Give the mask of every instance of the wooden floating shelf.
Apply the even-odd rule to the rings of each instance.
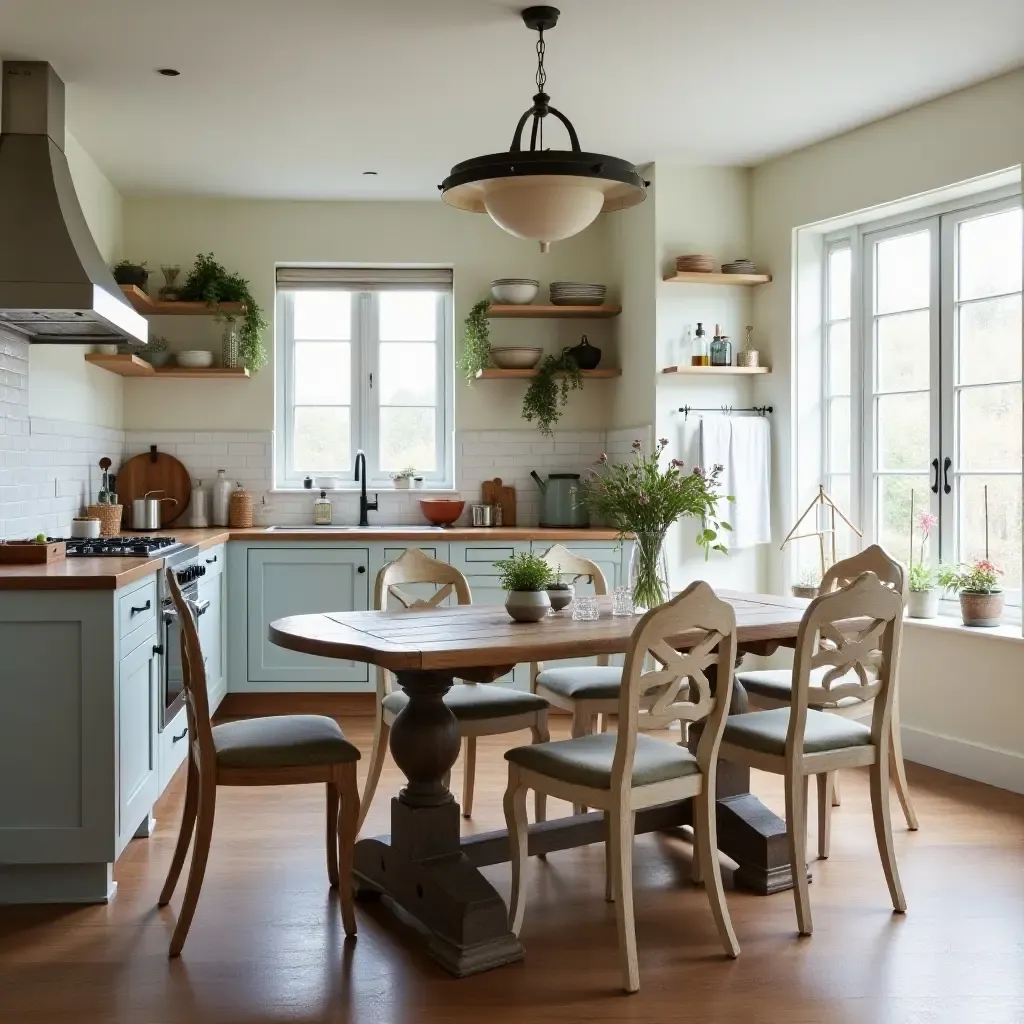
[[[621,312],[621,305],[592,305],[588,306],[566,305],[543,305],[539,304],[515,305],[507,305],[491,304],[488,311],[488,318],[569,318],[582,319],[586,318],[603,319],[618,316]]]
[[[477,372],[477,379],[528,379],[537,376],[538,371],[536,368],[530,369],[514,369],[488,368]],[[613,368],[602,368],[591,370],[582,370],[582,376],[586,379],[609,379],[621,376],[621,369]]]
[[[85,356],[86,361],[101,368],[124,377],[154,379],[210,379],[233,380],[246,379],[250,377],[249,371],[246,367],[230,368],[219,367],[199,368],[190,368],[178,366],[155,367],[141,358],[132,354],[107,355],[100,353],[90,353]]]
[[[755,286],[768,283],[772,280],[771,275],[686,272],[675,272],[664,276],[663,281],[673,283],[685,283],[715,285],[748,286]]]
[[[121,291],[138,313],[145,315],[177,315],[210,316],[220,313],[238,315],[244,314],[244,304],[235,302],[223,303],[216,306],[210,306],[203,302],[163,301],[151,298],[146,292],[134,285],[120,285]]]
[[[696,376],[709,375],[758,375],[771,373],[770,368],[761,366],[754,367],[742,366],[687,366],[670,366],[662,369],[660,373],[670,375],[692,375]]]

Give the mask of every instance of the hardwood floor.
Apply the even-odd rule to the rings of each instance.
[[[842,806],[834,811],[831,858],[811,865],[815,933],[799,940],[791,892],[763,898],[729,890],[728,900],[742,952],[737,962],[724,958],[704,892],[689,883],[689,844],[673,836],[644,836],[636,842],[635,897],[641,988],[633,997],[621,994],[613,909],[603,900],[603,846],[565,852],[529,863],[523,963],[456,982],[427,959],[415,934],[394,932],[386,910],[372,904],[358,906],[359,940],[345,944],[337,901],[328,888],[322,845],[322,788],[219,791],[210,867],[182,959],[169,962],[167,950],[181,894],[162,912],[155,903],[174,845],[184,786],[181,772],[157,808],[158,827],[150,840],[134,840],[115,869],[119,890],[109,907],[0,908],[0,1021],[12,1024],[186,1024],[353,1022],[360,1024],[593,1021],[885,1024],[1007,1024],[1024,1022],[1024,798],[910,764],[907,771],[922,825],[919,833],[906,832],[896,812],[895,842],[909,910],[905,917],[893,916],[871,826],[866,773],[843,772]],[[473,828],[499,827],[506,766],[500,750],[516,736],[480,740]],[[400,778],[389,757],[365,831],[385,831],[389,796]],[[752,789],[781,814],[782,794],[779,779],[755,773]],[[371,719],[345,721],[346,733],[364,750],[364,772],[371,744]],[[485,869],[505,896],[509,885],[508,865]],[[549,818],[569,809],[550,802]]]

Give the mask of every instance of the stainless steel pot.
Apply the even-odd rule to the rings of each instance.
[[[475,504],[471,506],[471,525],[474,527],[490,527],[494,525],[494,506],[487,504]]]
[[[150,491],[141,499],[134,499],[132,503],[131,520],[133,530],[159,530],[161,526],[161,511],[160,507],[162,502],[170,502],[177,505],[177,499],[171,498],[151,499],[150,495],[162,493],[161,491]]]

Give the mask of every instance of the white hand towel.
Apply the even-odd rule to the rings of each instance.
[[[724,468],[721,479],[722,492],[736,497],[735,503],[722,503],[718,512],[734,529],[724,537],[726,544],[732,551],[771,542],[770,509],[770,425],[763,416],[745,417],[711,416],[701,420],[701,465],[705,472],[710,472],[714,465],[721,464]]]

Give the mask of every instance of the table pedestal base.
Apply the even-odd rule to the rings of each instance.
[[[520,960],[524,956],[521,942],[509,931],[507,907],[501,897],[460,849],[459,828],[459,807],[454,801],[433,808],[411,808],[395,798],[392,802],[393,836],[358,841],[355,847],[354,871],[359,898],[385,896],[409,915],[428,934],[428,953],[453,975],[461,977]]]

